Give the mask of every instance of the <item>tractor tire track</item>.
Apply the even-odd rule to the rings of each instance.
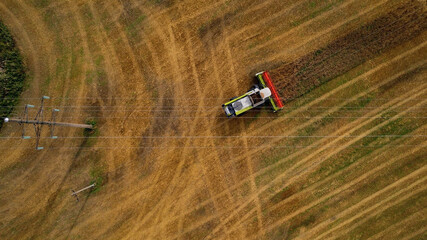
[[[415,237],[422,234],[424,235],[427,231],[427,227],[424,227],[419,230],[413,233],[408,235],[401,239],[402,240],[414,240],[414,236]]]
[[[315,239],[321,239],[326,237],[336,229],[342,228],[343,226],[347,225],[357,219],[364,218],[358,222],[347,227],[340,233],[334,233],[333,238],[337,237],[342,235],[358,226],[368,220],[375,215],[396,204],[407,199],[420,192],[426,191],[427,187],[422,187],[416,191],[412,189],[420,185],[424,185],[427,179],[426,177],[422,178],[420,177],[425,175],[427,167],[423,167],[408,175],[411,176],[416,175],[420,173],[424,173],[417,176],[418,180],[411,184],[406,187],[401,188],[396,192],[386,198],[382,199],[373,205],[368,208],[364,208],[362,212],[360,208],[358,213],[354,215],[350,218],[331,229],[315,237]],[[374,194],[369,197],[363,200],[363,203],[367,202],[380,194]],[[351,211],[362,204],[358,203],[345,211],[346,212],[351,209]],[[422,145],[426,147],[427,145]]]
[[[35,183],[39,182],[39,186],[43,184],[44,183],[40,183],[40,179],[39,181],[35,180],[37,181],[32,183],[32,185],[34,190],[31,192],[27,192],[29,196],[30,197],[34,196],[34,194],[37,190],[36,191],[37,188]],[[47,43],[50,41],[47,41],[45,36],[49,36],[49,34],[48,33],[44,33],[41,41],[46,43],[42,44],[44,45],[48,45],[51,43]],[[25,10],[31,12],[27,15],[32,15],[37,14],[32,11],[30,11],[28,7],[25,5],[21,5],[21,8]],[[62,184],[61,182],[58,189],[54,191],[54,192],[51,196],[55,197],[60,188],[62,188]],[[35,174],[33,173],[37,170],[35,165],[33,168],[28,171],[28,174]],[[52,64],[49,60],[45,62],[47,62],[49,66],[48,67],[48,71],[52,68]],[[41,74],[42,73],[36,70],[36,74],[37,78],[40,78]],[[44,152],[39,155],[39,157],[44,158],[45,155],[49,153],[45,152]],[[39,81],[35,81],[36,87],[36,89],[39,89]],[[51,171],[52,172],[56,172],[57,168],[50,170]],[[54,55],[50,54],[51,57],[49,59],[52,59]],[[35,15],[33,19],[39,19]],[[49,202],[50,202],[52,198],[50,196],[49,198]],[[24,199],[24,196],[20,196],[21,199]],[[49,48],[48,52],[51,52],[51,48]],[[31,41],[28,45],[32,46]],[[43,218],[44,218],[48,217],[47,216],[46,214]],[[48,203],[46,207],[50,207]],[[26,176],[23,173],[22,177]],[[49,171],[49,170],[45,169],[43,170],[48,171]],[[41,25],[40,28],[37,29],[42,29]],[[50,72],[48,72],[48,75],[50,75]],[[39,31],[43,31],[45,30],[41,30]]]
[[[23,8],[20,8],[7,6],[6,4],[0,2],[0,12],[9,17],[5,19],[5,23],[12,25],[11,32],[17,35],[16,39],[20,50],[24,50],[22,55],[30,62],[25,61],[25,65],[29,63],[30,69],[34,72],[33,80],[31,83],[35,90],[34,91],[36,95],[40,95],[40,82],[44,74],[42,70],[40,62],[43,62],[43,58],[37,54],[33,41],[30,40],[30,32],[23,26],[31,25],[33,24],[27,24],[28,15],[24,13],[25,17],[23,19],[19,19],[17,14],[11,11],[11,9],[22,11],[26,13],[30,10],[25,6],[18,5]],[[3,156],[3,162],[12,162],[8,159],[28,159],[30,160],[28,151],[8,151],[7,156]],[[24,172],[17,178],[21,183],[31,179],[34,179],[41,186],[41,180],[32,178],[34,171],[38,170],[37,165],[31,164],[28,169]],[[32,193],[27,192],[23,193],[20,193],[8,199],[9,202],[14,202],[18,204],[21,202],[27,202],[34,201],[34,195],[28,195]],[[34,162],[39,162],[42,158],[43,160],[48,153],[44,152],[32,157],[32,160],[37,160]],[[33,36],[42,40],[44,47],[48,44],[44,37],[37,34]],[[16,214],[22,217],[28,210],[24,208]],[[27,142],[26,144],[31,150],[33,147],[33,143]],[[49,57],[46,61],[51,66],[50,58]],[[48,67],[47,74],[50,75],[50,66]],[[41,205],[39,209],[44,208]],[[41,27],[37,27],[39,30]],[[35,190],[31,191],[35,193]]]
[[[386,80],[360,93],[339,105],[327,111],[328,114],[335,111],[344,106],[350,102],[351,102],[351,99],[356,99],[384,85],[393,80],[397,77],[403,75],[403,74],[408,71],[403,71],[393,77]],[[252,195],[246,200],[244,204],[239,205],[235,211],[227,217],[226,222],[231,218],[235,216],[251,202],[261,193],[267,190],[276,180],[280,179],[284,176],[286,176],[286,174],[281,174],[268,184],[262,187],[257,194]],[[413,70],[423,65],[427,61],[424,61],[420,64],[416,65],[417,66],[410,68]],[[271,142],[275,142],[278,140],[274,139],[269,143],[272,144]],[[382,125],[377,125],[374,129],[380,128],[378,127]],[[351,143],[357,139],[357,138],[356,139],[352,139]],[[290,135],[294,132],[289,132],[291,133],[286,133]],[[343,149],[343,147],[341,147],[337,149]],[[212,234],[214,234],[216,230],[214,230]],[[312,120],[308,122],[315,122]],[[403,112],[398,115],[405,113]],[[373,131],[372,129],[370,132]],[[224,224],[226,223],[221,223]]]
[[[333,192],[341,192],[364,179],[370,176],[380,170],[403,158],[410,156],[413,152],[407,153],[402,156],[391,161],[381,165],[357,178],[357,179],[342,186]],[[279,226],[291,218],[297,215],[296,213],[293,214],[268,227],[266,231],[271,230],[278,226]],[[298,211],[298,214],[324,201],[328,198],[323,197],[308,206],[303,208]],[[347,213],[350,209],[354,209],[355,207],[359,206],[360,202],[356,205],[355,205],[338,215],[337,218],[344,216],[344,213]],[[412,150],[415,152],[421,150],[427,146],[426,144],[422,144]],[[374,194],[363,200],[363,203],[368,201],[373,198],[378,196]],[[316,238],[319,238],[332,230],[326,232],[316,236]],[[420,182],[424,182],[424,179],[415,182],[418,184]],[[425,170],[424,166],[420,171],[414,171],[417,173],[421,172],[421,170]],[[385,187],[382,191],[378,191],[382,193],[384,189],[390,189]],[[405,189],[398,192],[399,193],[405,190]],[[333,195],[328,194],[329,197]],[[332,221],[331,219],[327,222]],[[322,225],[327,223],[323,223]],[[316,228],[320,226],[318,225]]]
[[[280,35],[267,41],[266,42],[251,49],[246,54],[249,55],[261,50],[261,49],[273,44],[274,42],[278,42],[283,39],[288,38],[292,34],[297,31],[306,27],[309,28],[310,24],[320,22],[326,22],[321,20],[325,19],[323,18],[331,17],[334,13],[342,11],[357,1],[353,0],[349,0],[349,1],[340,5],[333,10],[325,12],[325,14],[321,14],[316,17],[309,20],[296,27],[291,29]],[[346,16],[345,19],[340,21],[336,19],[333,19],[338,22],[332,26],[325,29],[317,33],[310,36],[310,37],[298,42],[298,47],[302,46],[319,38],[319,37],[330,33],[336,29],[370,12],[384,4],[390,1],[388,0],[383,0],[376,2],[369,7],[355,14],[350,17]],[[292,52],[288,50],[271,56],[264,60],[267,61],[271,61],[276,59],[280,56],[291,53]]]
[[[217,89],[220,89],[219,98],[222,99],[223,97],[223,92],[221,86],[222,85],[221,80],[220,74],[218,70],[218,66],[217,62],[218,62],[216,55],[214,52],[214,50],[220,51],[217,49],[215,49],[215,44],[211,38],[208,42],[208,49],[210,57],[210,59],[212,59],[213,70],[213,74],[216,81]],[[210,142],[210,143],[214,150],[215,154],[214,159],[215,159],[215,163],[213,163],[217,166],[220,166],[222,174],[222,176],[226,176],[225,172],[226,172],[222,166],[223,166],[220,160],[220,156],[217,151],[214,147],[216,146],[214,141],[211,137]],[[227,192],[227,198],[228,196],[227,202],[222,203],[225,205],[231,204],[234,200],[230,190],[227,186],[228,184],[221,183],[224,185]],[[214,119],[210,119],[212,120],[207,120],[207,126],[212,126],[213,124]],[[208,134],[213,135],[211,131],[209,130]],[[224,179],[224,178],[220,176],[220,180]],[[221,32],[225,31],[224,30],[223,28]],[[224,230],[226,232],[227,232],[225,228]],[[213,201],[216,199],[212,199]],[[222,24],[221,27],[223,26]]]
[[[301,107],[294,111],[289,114],[293,115],[299,112],[304,111],[310,107],[318,103],[331,96],[337,92],[359,81],[368,77],[381,70],[382,71],[384,67],[391,65],[393,63],[397,62],[403,58],[418,51],[424,47],[427,43],[425,42],[415,47],[410,50],[403,53],[386,62],[382,63],[363,74],[353,79],[338,87],[317,99],[302,107]],[[270,125],[274,125],[285,120],[277,120],[266,124],[262,127],[255,131],[254,134],[258,134],[263,131],[271,127]],[[249,177],[243,180],[239,183],[234,186],[236,187],[229,189],[232,190],[236,189],[241,186],[245,183],[245,182],[249,180]],[[212,201],[208,200],[200,203],[200,207],[204,206],[210,203]],[[225,192],[222,192],[212,197],[218,198],[225,194]],[[266,168],[265,170],[258,172],[259,175],[271,168]],[[191,213],[195,209],[189,209],[185,214]],[[208,219],[214,218],[221,213],[212,216],[212,217]],[[267,147],[271,144],[264,144],[263,147]],[[197,226],[202,225],[199,223],[195,225]],[[325,116],[330,113],[325,113],[327,114],[322,114]],[[336,109],[340,109],[337,106]],[[312,124],[308,123],[307,125]]]
[[[309,160],[312,159],[325,150],[333,143],[337,142],[358,129],[369,123],[373,121],[373,119],[365,120],[363,123],[356,122],[346,125],[346,129],[352,129],[348,132],[342,133],[343,130],[340,129],[332,135],[342,135],[342,137],[338,138],[327,144],[322,143],[319,145],[323,146],[312,153],[308,156],[302,159],[295,165],[281,174],[277,177],[271,182],[263,187],[264,188],[269,187],[275,182],[297,170],[297,166],[305,163],[305,162],[309,163]],[[327,156],[322,158],[322,162],[341,151],[347,147],[361,139],[363,136],[368,134],[391,120],[384,122],[365,133],[343,145],[342,145]],[[271,207],[270,208],[272,213],[283,205],[288,201],[283,201]],[[409,98],[404,101],[401,100],[404,99],[408,96],[404,96],[399,98],[400,102],[392,107],[402,105],[406,102],[410,102],[411,98]],[[243,221],[253,213],[253,211],[247,213],[245,217],[244,217],[239,220]],[[284,187],[288,186],[294,182],[290,181],[295,177],[291,177],[291,179],[289,179]],[[297,214],[293,214],[291,215],[287,215],[286,219],[289,219]],[[280,162],[284,160],[289,158],[293,158],[293,154],[288,157],[278,161]],[[386,104],[385,110],[393,104]],[[378,110],[379,113],[376,115],[382,115],[381,110]],[[424,85],[417,89],[424,89]],[[417,97],[412,96],[413,99]],[[419,93],[414,96],[420,95]],[[301,177],[299,174],[297,177]],[[330,194],[326,195],[330,197]],[[289,200],[292,200],[292,196]],[[301,210],[297,212],[302,212]],[[323,199],[324,197],[320,198]]]
[[[383,85],[384,85],[388,82],[393,81],[394,77],[386,80],[370,88],[342,103],[338,106],[336,106],[321,115],[325,116],[339,109],[355,99],[356,99],[362,96],[367,93],[372,91]],[[236,214],[246,207],[246,206],[254,200],[254,196],[247,198],[247,200],[245,200],[245,203],[240,205],[235,211],[234,209],[234,214]],[[367,77],[364,75],[368,75],[372,74],[372,70],[365,74],[358,77],[358,78],[362,78]],[[280,140],[274,140],[270,141],[270,143],[265,145],[271,145],[276,142]],[[268,185],[261,188],[263,189],[258,192],[262,192],[269,187]],[[230,216],[226,219],[229,219],[235,215],[231,214],[227,214]],[[308,121],[309,122],[303,125],[308,125],[315,121]],[[253,150],[252,153],[257,152],[257,150]],[[229,207],[231,208],[238,207],[236,206],[238,205],[234,206]],[[292,135],[292,132],[286,133]],[[212,218],[217,216],[213,215]],[[392,62],[396,59],[394,59],[390,62]],[[294,128],[293,131],[297,131]],[[201,224],[202,223],[198,223],[197,225]],[[403,74],[402,72],[398,74]],[[265,146],[266,148],[269,146]]]
[[[349,124],[344,128],[339,129],[330,135],[338,136],[342,136],[329,143],[327,139],[321,139],[318,144],[312,143],[323,147],[317,149],[312,153],[306,157],[300,160],[298,163],[308,161],[327,149],[338,145],[332,145],[335,143],[345,138],[345,136],[349,136],[353,132],[372,122],[374,120],[369,117],[375,116],[373,115],[379,116],[385,111],[391,111],[392,109],[411,101],[415,98],[422,94],[413,94],[420,90],[424,89],[425,84],[419,88],[400,97],[394,101],[383,105],[380,109],[367,113],[368,120],[359,118],[359,119]],[[294,199],[298,199],[300,195],[314,191],[318,187],[324,185],[328,181],[335,178],[342,173],[339,171],[334,174],[310,186],[275,205],[270,207],[270,211],[273,212],[277,209],[288,203],[293,201]],[[295,153],[290,155],[283,159],[279,160],[280,163],[288,159],[292,159],[298,156],[294,154],[303,154],[299,151]],[[240,219],[240,222],[244,222],[250,215],[249,212],[245,217]],[[350,166],[353,168],[357,166],[357,164]],[[290,181],[287,185],[291,185]],[[293,172],[290,169],[289,172]]]
[[[26,62],[34,74],[34,78],[32,83],[34,87],[34,91],[39,94],[40,92],[40,84],[42,76],[42,72],[36,52],[35,48],[31,40],[30,41],[29,33],[26,31],[21,22],[14,14],[4,3],[0,2],[0,11],[3,13],[2,16],[8,16],[5,20],[2,19],[4,22],[11,25],[14,32],[17,36],[16,40],[17,40],[20,48],[23,49],[22,53],[28,53],[29,55],[27,58],[28,62]],[[4,156],[2,165],[12,161],[9,159],[19,159],[18,155],[22,155],[22,152],[15,151],[11,152],[9,156]],[[24,42],[21,44],[18,42],[20,41]],[[28,47],[28,51],[26,50]]]
[[[140,67],[138,65],[135,54],[131,50],[131,46],[129,40],[123,30],[123,28],[116,20],[114,23],[120,37],[124,42],[124,48],[127,49],[128,55],[131,62],[135,71],[133,76],[143,79],[145,78],[141,71]],[[158,182],[158,181],[161,176],[161,171],[159,171],[157,175],[154,178],[154,182]],[[169,122],[161,129],[165,130],[170,129],[171,127],[171,123]],[[148,201],[145,201],[145,204],[143,204],[142,209],[146,209],[148,206]],[[154,128],[158,128],[155,123],[152,127],[151,133],[154,134]],[[155,186],[152,186],[146,191],[151,193]],[[160,169],[162,169],[166,166],[164,164],[160,164]],[[114,12],[112,9],[108,10],[110,14]],[[132,230],[131,232],[130,230],[129,234],[133,234]],[[137,195],[141,195],[144,193],[140,193]],[[155,55],[155,52],[150,54]],[[176,76],[180,76],[177,73]],[[140,90],[138,91],[136,92],[140,92]],[[133,229],[134,231],[137,229]]]
[[[335,221],[336,221],[336,219],[347,215],[345,214],[355,208],[356,208],[356,204],[350,208],[340,213],[340,215],[335,216],[334,220],[329,219],[317,225],[312,228],[307,232],[297,237],[296,239],[304,239],[308,237],[312,237],[313,238],[319,235],[319,231],[323,228]],[[396,158],[390,163],[386,162],[379,165],[377,167],[367,173],[370,173],[374,173],[381,170],[391,166],[391,164],[396,162],[411,155],[413,153],[421,149],[422,151],[422,147],[416,147],[418,148],[411,149],[411,153],[403,153],[402,157],[401,155],[393,156]],[[376,196],[384,192],[389,190],[392,186],[394,186],[402,181],[405,181],[402,179],[398,181],[397,181],[365,199],[372,199]],[[361,181],[354,183],[352,183],[358,179],[356,179],[348,183],[353,185]],[[366,172],[363,176],[369,177]],[[379,155],[375,158],[379,158],[382,156],[380,155]],[[363,200],[360,203],[368,201]],[[423,144],[420,145],[423,146]]]
[[[193,53],[190,49],[189,53],[190,61],[191,66],[193,66],[193,74],[195,74],[196,80],[196,88],[200,90],[200,84],[198,84],[198,75],[196,70],[193,55]],[[181,172],[185,162],[181,162],[178,167],[176,171],[175,179],[178,179],[177,178]],[[203,113],[202,109],[204,108],[199,103],[199,107],[198,107],[196,112],[197,112],[195,121],[197,121],[197,116],[201,116]],[[192,135],[197,129],[198,124],[193,124],[193,125],[194,126],[190,127],[190,133],[188,134]],[[187,37],[187,41],[186,42],[188,48],[189,46],[189,42],[190,40],[189,35],[187,30],[183,30],[185,31],[185,36]],[[198,93],[200,99],[205,93],[205,91],[209,90],[209,84],[202,93]],[[206,170],[206,168],[201,168],[204,172],[204,176],[205,176],[209,175],[209,171]],[[184,145],[187,146],[193,142],[189,138]],[[188,156],[187,150],[184,150],[183,155],[184,156]],[[214,202],[216,209],[219,209],[218,205]],[[167,199],[162,199],[161,202],[167,202]],[[199,159],[204,159],[203,157],[199,157]],[[210,189],[209,191],[212,196],[212,193]],[[231,195],[229,192],[229,197],[231,197]],[[160,204],[157,206],[161,206]]]
[[[374,57],[385,49],[392,48],[422,33],[427,27],[424,23],[427,19],[420,8],[415,5],[407,5],[398,7],[394,10],[368,23],[356,30],[339,38],[325,47],[317,51],[300,58],[296,61],[282,66],[270,71],[273,79],[286,79],[277,84],[281,95],[288,99],[293,99],[303,94],[312,88],[318,86],[340,74]]]
[[[170,25],[168,27],[168,32],[171,44],[170,43],[171,49],[169,53],[171,57],[172,61],[172,68],[174,71],[173,75],[178,77],[179,86],[179,90],[181,93],[178,92],[174,95],[179,96],[184,94],[184,89],[182,85],[183,83],[183,79],[180,73],[180,67],[179,62],[177,57],[178,55],[178,50],[176,46],[176,42],[174,34],[172,27],[174,26]],[[149,219],[152,214],[156,213],[158,208],[162,207],[162,203],[166,201],[166,198],[162,198],[159,202],[158,201],[151,211],[139,220],[144,223]],[[174,174],[173,174],[171,183],[176,182],[177,178],[180,173],[179,169],[180,170],[185,162],[181,159],[179,162]],[[173,190],[174,184],[170,184],[168,188],[165,191],[165,193]],[[157,182],[161,176],[160,172],[156,177],[154,181]],[[167,152],[168,153],[173,152],[173,149]],[[186,144],[190,144],[189,139]],[[155,187],[153,186],[149,191]],[[177,91],[175,87],[175,91]],[[140,229],[137,230],[140,231]]]
[[[391,233],[389,232],[393,232],[395,237],[398,237],[396,236],[396,232],[401,233],[403,229],[409,225],[411,223],[415,222],[420,219],[424,219],[423,218],[427,213],[426,209],[424,209],[419,212],[417,212],[402,220],[390,226],[378,233],[368,238],[370,239],[367,240],[384,239],[388,239],[383,237],[386,235]]]
[[[188,30],[184,28],[184,35],[186,39],[185,44],[189,54],[188,53],[191,67],[195,78],[195,86],[197,90],[197,96],[200,100],[204,96],[206,89],[209,89],[209,83],[203,92],[202,92],[198,75],[194,59],[194,53],[190,46],[195,46],[190,44],[191,39],[189,36]],[[192,126],[190,126],[189,135],[194,135],[195,131],[197,131],[198,124],[201,124],[203,126],[209,126],[208,120],[201,118],[200,117],[204,114],[203,109],[203,102],[200,102],[197,107],[196,111],[196,115],[194,120]],[[213,195],[212,189],[209,185],[213,185],[212,180],[205,176],[212,175],[208,172],[215,172],[221,174],[221,170],[213,170],[212,166],[209,171],[206,170],[207,163],[203,160],[201,161],[203,173],[203,175],[207,178],[204,180],[208,182],[208,189],[210,195]],[[182,171],[185,161],[181,161],[176,171],[175,182]],[[198,140],[194,140],[188,139],[185,144],[185,148],[197,141]],[[190,153],[189,153],[186,148],[183,152],[182,157],[183,159],[187,159]],[[214,201],[214,207],[217,211],[219,208],[218,202]],[[213,69],[214,73],[217,73],[215,63],[213,63]],[[203,157],[199,156],[198,159],[204,159]],[[231,197],[231,195],[228,191],[228,197]],[[218,166],[218,164],[214,164],[214,166]],[[179,230],[182,231],[182,229]]]

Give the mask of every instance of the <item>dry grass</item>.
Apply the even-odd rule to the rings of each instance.
[[[5,0],[0,3],[0,17],[14,35],[29,70],[30,86],[23,94],[21,103],[37,104],[34,100],[44,94],[53,97],[50,103],[62,109],[57,120],[83,122],[89,119],[96,120],[99,133],[88,137],[76,129],[57,128],[58,136],[79,138],[42,139],[45,151],[33,152],[33,140],[0,139],[0,239],[312,239],[334,237],[341,239],[379,239],[392,236],[417,240],[425,235],[426,217],[416,212],[425,212],[425,176],[426,136],[426,22],[425,2],[409,0],[389,1],[350,0],[336,1],[313,0],[307,1],[274,0],[178,1],[101,1]],[[284,111],[274,114],[266,107],[237,119],[225,120],[220,106],[231,97],[243,93],[251,86],[253,73],[296,65],[276,76],[310,82],[304,95],[287,103]],[[83,193],[77,204],[70,191],[88,185],[93,180],[102,185],[96,191]],[[19,127],[7,124],[0,135],[19,137]],[[409,18],[401,19],[396,12],[403,11]],[[361,31],[364,38],[363,44],[356,44]],[[324,84],[314,88],[309,87],[318,80]],[[407,25],[403,32],[392,27]],[[180,138],[157,138],[163,136],[180,136]]]

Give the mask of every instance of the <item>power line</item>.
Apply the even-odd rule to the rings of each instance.
[[[286,136],[280,135],[282,136],[276,135],[244,135],[240,136],[236,135],[228,136],[224,135],[220,136],[215,136],[107,136],[85,137],[57,137],[57,139],[208,139],[212,138],[212,139],[235,138],[252,138],[256,139],[263,138],[285,138],[283,139],[290,138],[360,138],[358,137],[366,138],[410,138],[427,137],[427,135],[369,135],[365,136],[361,135],[352,135],[348,136],[342,135],[323,135],[301,136]],[[21,139],[21,137],[0,137],[0,139]],[[49,137],[40,137],[43,138],[51,138]]]
[[[151,119],[177,119],[188,120],[201,119],[199,118],[206,119],[231,119],[225,116],[191,116],[157,116],[137,117],[106,117],[89,117],[95,119],[124,119],[128,120]],[[393,117],[365,117],[361,116],[361,117],[356,116],[348,117],[323,117],[319,116],[309,117],[311,116],[303,117],[288,117],[284,116],[272,117],[264,117],[258,116],[251,117],[239,116],[238,119],[389,119]],[[427,117],[401,117],[398,119],[427,119]],[[63,119],[72,119],[76,117],[63,117]]]
[[[66,108],[90,109],[95,108],[93,109],[101,110],[106,108],[109,109],[133,109],[137,110],[142,109],[142,110],[151,109],[164,109],[166,110],[171,109],[171,110],[188,108],[192,109],[196,109],[200,107],[212,109],[217,109],[215,108],[221,109],[222,107],[218,105],[181,105],[183,106],[177,105],[151,105],[144,107],[139,106],[141,105],[108,105],[102,106],[80,105],[64,105],[60,106],[44,106],[47,108],[51,108],[58,107],[68,109]],[[372,109],[377,108],[382,106],[344,106],[343,105],[342,109]],[[313,106],[308,109],[328,109],[334,106],[316,106],[318,107]],[[8,106],[0,106],[0,108],[25,108],[25,104],[24,106],[14,106],[16,107]],[[270,106],[260,106],[253,109],[264,109],[262,108],[270,109]],[[296,109],[301,106],[291,107],[292,106],[287,107],[286,106],[282,109]],[[427,109],[427,107],[415,107],[422,109]],[[410,101],[416,101],[418,100],[412,99]],[[351,103],[347,104],[351,105]]]
[[[266,149],[262,146],[258,147],[246,147],[242,144],[237,146],[236,145],[230,146],[154,146],[132,147],[73,147],[59,147],[45,148],[48,149],[89,149],[93,150],[102,149]],[[396,144],[392,145],[388,144],[381,145],[375,145],[371,146],[359,145],[353,145],[349,147],[362,148],[368,148],[391,147],[406,147],[419,146],[424,144]],[[310,148],[323,147],[323,145],[312,146],[308,145],[278,145],[276,146],[270,146],[269,149],[273,149],[275,148],[282,149],[286,148],[295,149]],[[0,148],[1,149],[5,149],[9,150],[16,149],[31,149],[27,147],[14,147],[12,148]],[[331,145],[325,148],[332,148],[337,147],[343,145]]]
[[[195,109],[125,109],[121,108],[123,109],[80,109],[82,113],[83,112],[136,112],[145,112],[149,113],[158,112],[195,112]],[[376,108],[366,108],[368,109],[360,108],[347,108],[345,109],[341,109],[336,112],[363,112],[371,110]],[[325,111],[323,110],[303,110],[300,112],[309,113],[320,113]],[[408,112],[412,112],[425,113],[427,112],[427,110],[412,110]],[[66,110],[62,112],[78,112],[79,109],[75,110]],[[261,109],[257,109],[255,108],[253,112],[257,111],[258,112],[262,111]],[[427,109],[427,107],[418,107],[421,109]],[[401,107],[403,111],[407,108]],[[320,108],[323,109],[327,110],[327,108]]]
[[[206,97],[198,98],[192,97],[194,98],[164,97],[159,97],[157,98],[145,98],[143,99],[162,100],[210,100],[214,99],[221,100],[228,100],[231,98],[222,97],[224,98],[212,97]],[[65,98],[67,97],[62,98],[54,97],[56,98],[51,97],[52,100],[59,99],[64,100],[62,99],[77,100],[85,99],[90,100],[97,100],[100,99],[95,97],[89,98]],[[101,99],[114,100],[137,100],[134,98],[117,98],[111,97],[113,98],[103,98]],[[394,98],[376,98],[373,100],[394,100]],[[349,98],[329,98],[327,99],[334,100],[346,100]],[[38,99],[40,98],[18,98],[21,100],[29,100]],[[372,100],[372,98],[359,98],[362,100]],[[307,97],[302,98],[305,99],[318,99],[313,97],[312,98],[308,97]],[[415,100],[424,100],[427,98],[419,98]],[[17,99],[15,98],[9,98],[6,97],[1,99]],[[282,98],[280,99],[284,99],[286,98]]]

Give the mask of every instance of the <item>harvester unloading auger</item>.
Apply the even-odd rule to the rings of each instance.
[[[248,92],[241,96],[232,98],[230,101],[222,105],[227,117],[233,117],[238,116],[244,113],[253,108],[260,106],[269,101],[274,111],[275,112],[281,110],[284,106],[279,95],[277,90],[274,85],[268,72],[266,71],[255,74],[256,79],[259,81],[259,85],[254,85]]]

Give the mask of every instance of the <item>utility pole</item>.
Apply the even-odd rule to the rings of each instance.
[[[91,188],[95,186],[97,184],[95,183],[92,184],[84,188],[77,191],[72,190],[73,193],[71,195],[76,197],[77,203],[79,200],[79,199],[77,195],[77,193],[79,193],[83,191]]]
[[[82,128],[93,129],[93,125],[83,124],[76,124],[72,123],[56,122],[56,113],[59,112],[59,109],[52,109],[52,113],[51,118],[48,122],[44,120],[44,99],[51,99],[47,96],[43,96],[41,99],[41,105],[34,120],[29,120],[28,111],[29,108],[34,108],[34,105],[25,104],[24,112],[20,118],[5,118],[4,121],[7,122],[14,122],[20,124],[22,128],[22,139],[30,139],[31,137],[25,135],[25,124],[32,124],[34,127],[36,135],[36,150],[42,150],[44,147],[39,147],[39,143],[41,134],[42,126],[44,125],[48,125],[50,129],[50,133],[52,139],[56,139],[58,136],[54,136],[54,132],[55,126],[64,126],[69,127]]]

